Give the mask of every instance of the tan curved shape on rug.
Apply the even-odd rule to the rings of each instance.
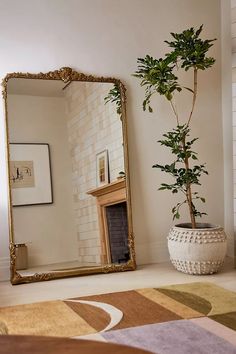
[[[4,322],[0,321],[0,335],[3,334],[8,334],[8,330],[6,324]]]
[[[60,300],[51,301],[20,305],[0,308],[0,319],[5,322],[8,329],[8,334],[31,335],[54,336],[63,337],[73,337],[79,335],[83,335],[95,333],[97,331],[82,318],[76,314],[76,313]]]
[[[197,318],[202,316],[202,313],[199,312],[181,303],[153,288],[148,288],[144,289],[140,289],[136,290],[138,293],[155,302],[173,312],[185,319],[193,318]]]

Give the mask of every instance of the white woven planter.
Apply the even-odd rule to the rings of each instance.
[[[192,229],[190,224],[180,224],[173,227],[170,231],[168,237],[168,247],[171,261],[176,269],[182,272],[190,274],[212,274],[218,272],[224,261],[227,245],[227,237],[222,227],[209,224],[202,224],[198,223],[196,229]]]

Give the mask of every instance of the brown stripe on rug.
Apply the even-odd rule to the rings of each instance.
[[[82,318],[90,325],[98,331],[102,331],[109,324],[111,319],[109,315],[103,310],[97,307],[91,305],[85,304],[81,304],[77,302],[69,301],[64,301],[64,303],[68,306],[77,314]]]
[[[124,292],[112,293],[92,296],[76,298],[76,299],[81,300],[86,300],[102,302],[109,304],[117,308],[123,312],[124,316],[121,322],[112,329],[118,329],[130,327],[139,326],[147,324],[163,322],[181,319],[182,317],[171,311],[139,294],[138,292],[134,291],[126,291]],[[94,328],[96,320],[95,318],[91,320],[90,316],[85,315],[84,319]]]

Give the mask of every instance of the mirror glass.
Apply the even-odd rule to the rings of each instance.
[[[125,111],[122,105],[122,113],[116,104],[109,99],[109,93],[118,87],[116,82],[109,82],[69,80],[59,80],[17,77],[11,77],[7,82],[6,88],[7,92],[6,102],[8,130],[9,168],[9,179],[11,199],[11,246],[12,282],[16,283],[56,278],[64,276],[130,269],[134,269],[135,263],[133,256],[133,250],[129,248],[132,242],[129,193],[127,191],[128,176],[127,165],[127,139],[124,129]]]

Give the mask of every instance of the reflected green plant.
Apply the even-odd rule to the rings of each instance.
[[[118,115],[121,115],[122,113],[122,105],[121,94],[120,89],[118,84],[114,84],[114,87],[109,91],[107,96],[104,99],[106,105],[108,102],[115,103],[116,107],[116,111]]]

